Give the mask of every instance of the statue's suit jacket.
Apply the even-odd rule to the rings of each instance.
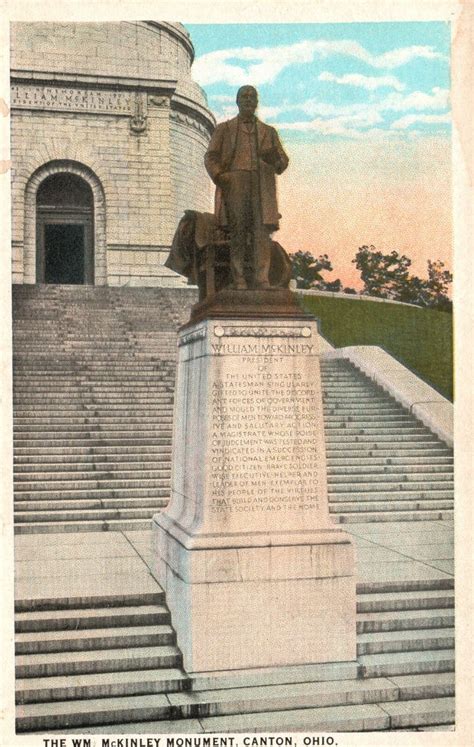
[[[257,152],[259,168],[260,202],[262,221],[265,225],[271,226],[272,230],[277,230],[280,216],[277,205],[275,173],[281,174],[288,166],[288,158],[282,147],[276,130],[272,127],[263,123],[256,119],[257,141]],[[217,126],[213,134],[204,160],[206,168],[214,184],[219,175],[230,170],[236,153],[239,118],[236,117]],[[215,214],[220,225],[227,225],[224,202],[221,188],[216,184],[215,207]],[[259,155],[273,148],[278,152],[280,163],[275,167],[264,162]]]

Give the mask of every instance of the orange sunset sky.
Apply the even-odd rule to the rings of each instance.
[[[327,252],[335,271],[324,274],[327,279],[340,278],[345,285],[360,288],[360,275],[351,261],[360,245],[372,244],[384,252],[396,250],[411,257],[414,275],[427,276],[427,259],[440,259],[451,269],[451,157],[448,138],[432,136],[389,143],[382,140],[334,141],[284,144],[291,159],[288,169],[279,179],[279,201],[282,218],[280,230],[274,237],[290,252],[301,250],[317,255]]]

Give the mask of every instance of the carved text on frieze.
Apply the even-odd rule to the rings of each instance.
[[[11,108],[42,109],[73,111],[104,112],[129,115],[133,113],[135,108],[135,103],[132,91],[121,91],[86,89],[81,89],[66,87],[38,85],[13,85],[11,91]]]

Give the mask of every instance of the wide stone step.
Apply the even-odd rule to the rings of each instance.
[[[454,628],[441,628],[440,629],[418,630],[412,630],[368,632],[359,635],[357,641],[357,655],[377,654],[412,651],[445,649],[454,648]]]
[[[153,605],[163,605],[165,601],[165,593],[156,583],[153,590],[145,591],[109,594],[77,595],[66,596],[17,598],[14,604],[16,619],[20,619],[24,613],[36,613],[47,614],[64,612],[66,615],[86,612],[89,610],[102,612],[104,608],[109,608],[112,614],[124,607],[137,607]]]
[[[389,612],[366,612],[357,614],[357,634],[406,630],[425,630],[443,628],[451,628],[454,624],[454,612],[452,608],[430,608],[432,609],[397,610],[395,615],[393,611]]]
[[[161,454],[153,453],[138,455],[127,455],[127,461],[118,461],[111,457],[109,461],[99,461],[95,455],[88,454],[80,455],[80,459],[72,460],[71,455],[59,455],[52,461],[51,457],[45,456],[28,457],[20,456],[15,459],[14,470],[16,474],[21,475],[23,479],[29,479],[30,474],[35,474],[41,479],[47,474],[55,475],[60,474],[67,476],[72,472],[82,472],[97,471],[98,473],[108,471],[115,473],[122,470],[131,472],[151,469],[161,471],[169,475],[170,465],[170,451],[163,450]]]
[[[411,426],[416,425],[417,422],[413,416],[401,413],[397,414],[378,415],[369,416],[362,412],[357,416],[353,415],[344,417],[339,414],[325,414],[324,418],[325,422],[325,430],[329,432],[334,429],[345,428],[354,428],[371,427],[375,426],[380,427],[405,426],[406,425]]]
[[[433,465],[441,469],[443,465],[452,465],[454,460],[452,455],[447,454],[443,455],[438,453],[429,457],[421,452],[416,456],[411,456],[407,455],[403,456],[348,456],[328,457],[327,462],[329,470],[335,474],[340,473],[347,469],[351,472],[359,470],[362,471],[363,466],[390,468],[410,469],[413,467],[422,469],[424,465],[429,466]]]
[[[154,417],[159,418],[163,412],[168,412],[171,406],[170,400],[165,401],[163,398],[161,405],[158,401],[155,405],[149,403],[141,405],[137,404],[132,408],[119,403],[105,407],[96,404],[90,403],[77,404],[73,406],[61,406],[56,408],[26,409],[23,405],[17,404],[15,407],[15,417],[16,421],[21,422],[29,418],[69,418],[69,417],[81,419],[92,417],[121,417],[125,418],[132,417],[138,418],[138,416],[142,414],[148,417]]]
[[[410,675],[404,675],[396,676],[390,680],[394,684],[399,688],[399,694],[398,701],[408,701],[422,699],[429,699],[455,696],[455,677],[453,672],[446,672],[444,673],[430,673]],[[373,682],[370,678],[368,681]]]
[[[39,382],[29,377],[18,378],[15,374],[14,381],[14,394],[20,405],[26,403],[29,397],[37,399],[43,394],[45,405],[56,397],[62,399],[69,398],[68,407],[77,405],[82,396],[93,395],[100,399],[108,400],[110,396],[137,399],[144,395],[145,400],[149,394],[153,396],[158,404],[169,402],[174,393],[174,375],[170,376],[161,372],[155,372],[150,375],[149,379],[139,383],[134,376],[126,371],[121,371],[120,378],[114,379],[107,375],[106,383],[102,384],[99,380],[87,374],[80,378],[73,375],[67,376],[67,381],[58,380],[49,382]]]
[[[391,417],[407,416],[407,411],[400,406],[382,406],[384,405],[372,406],[366,405],[363,407],[357,406],[353,407],[347,406],[342,403],[334,403],[330,405],[323,403],[323,413],[325,420],[329,421],[335,419],[342,421],[350,420],[350,418],[354,418],[358,419],[362,416],[368,420]]]
[[[419,476],[408,477],[408,479],[400,481],[400,475],[385,475],[377,480],[376,475],[371,479],[364,478],[354,476],[354,482],[350,483],[345,481],[331,480],[328,479],[328,487],[331,492],[344,492],[349,494],[353,493],[377,491],[397,492],[410,491],[421,491],[421,492],[453,489],[453,473],[446,474],[440,473],[434,481],[432,474],[423,479]]]
[[[430,475],[438,473],[445,474],[452,474],[452,470],[447,471],[446,464],[452,464],[449,457],[443,461],[434,458],[432,462],[413,463],[395,464],[391,462],[378,465],[376,464],[365,464],[361,465],[353,462],[344,466],[331,464],[330,469],[331,477],[331,481],[336,481],[340,476],[355,475],[381,475],[385,476],[388,473],[402,475]]]
[[[369,654],[358,656],[359,668],[359,676],[363,678],[382,677],[391,677],[395,675],[407,675],[454,671],[454,652],[452,648],[444,649],[439,648],[435,650],[405,651],[406,652]]]
[[[439,520],[452,519],[454,514],[453,510],[441,509],[443,510],[426,510],[418,509],[415,511],[395,511],[373,512],[369,513],[357,512],[352,513],[347,511],[343,514],[332,514],[334,520],[338,523],[370,523],[382,521],[387,522],[414,521],[435,521]]]
[[[118,719],[130,722],[143,720],[162,719],[171,718],[172,710],[167,697],[163,694],[131,696],[120,698],[101,698],[93,700],[83,700],[49,703],[36,703],[17,706],[16,728],[18,732],[35,731],[47,731],[61,728],[65,726],[76,727],[98,724],[115,724]]]
[[[384,470],[362,471],[351,474],[351,481],[358,485],[363,485],[366,480],[368,484],[376,481],[380,485],[389,483],[404,484],[408,484],[429,482],[438,483],[453,480],[453,471],[450,467],[435,471],[425,468],[424,465],[419,465],[419,471],[413,469],[403,472],[400,469],[388,472]],[[344,485],[348,479],[348,472],[332,472],[328,479],[329,485]]]
[[[37,405],[49,407],[55,405],[56,409],[61,408],[66,404],[81,404],[85,402],[93,407],[98,405],[104,407],[114,406],[116,404],[124,405],[131,409],[138,405],[166,403],[170,401],[170,393],[159,399],[159,393],[153,392],[148,387],[146,391],[140,392],[131,389],[125,392],[119,392],[101,393],[84,388],[80,391],[59,393],[56,389],[46,392],[39,391],[35,393],[28,389],[21,393],[15,390],[13,400],[15,406],[18,404],[35,409]]]
[[[170,693],[177,692],[186,687],[189,681],[184,672],[176,668],[164,668],[157,670],[132,670],[120,672],[93,674],[82,674],[79,679],[76,675],[67,676],[23,679],[18,679],[16,683],[16,701],[20,704],[104,698],[160,693]]]
[[[388,594],[394,592],[404,592],[415,591],[419,592],[431,590],[450,590],[454,589],[454,578],[449,576],[442,575],[431,579],[422,579],[412,578],[411,580],[405,579],[397,581],[378,580],[374,581],[359,581],[357,584],[357,594],[378,593],[383,592]]]
[[[116,440],[129,438],[132,436],[144,440],[152,437],[159,438],[163,438],[171,433],[171,421],[165,423],[155,424],[155,427],[149,427],[141,428],[137,426],[128,428],[109,426],[102,428],[100,426],[92,425],[82,428],[73,429],[65,427],[41,427],[37,430],[33,427],[21,431],[15,428],[14,435],[14,440],[23,446],[25,441],[43,440],[48,442],[60,438],[67,440],[71,439],[80,443],[84,440],[93,442],[99,438]]]
[[[427,444],[432,448],[434,444],[438,443],[438,439],[435,435],[428,432],[424,433],[408,433],[402,432],[398,434],[390,434],[386,433],[374,434],[349,434],[341,432],[337,434],[328,435],[326,439],[326,443],[329,449],[334,449],[339,445],[345,449],[349,448],[352,449],[356,448],[358,442],[366,448],[368,444],[371,449],[385,448],[386,443],[391,444],[393,448],[399,448],[402,443],[406,444],[408,448],[419,446],[423,444]],[[383,443],[383,447],[379,446]]]
[[[373,391],[376,389],[376,385],[373,385],[366,380],[359,376],[354,376],[352,377],[344,378],[324,377],[323,391],[344,390],[349,390],[360,391],[358,390]]]
[[[356,500],[352,502],[336,503],[331,503],[330,510],[333,515],[352,513],[362,514],[366,512],[376,512],[413,511],[436,511],[449,510],[453,508],[453,500],[433,500],[428,497],[418,501],[403,501],[391,500],[387,502],[378,502],[374,501],[368,502],[360,502]]]
[[[283,711],[269,711],[259,714],[244,714],[201,718],[200,723],[206,733],[237,733],[250,732],[255,733],[322,732],[359,732],[388,730],[396,727],[391,725],[401,723],[406,726],[421,722],[426,725],[431,724],[448,724],[454,721],[454,702],[450,697],[431,700],[406,701],[398,703],[387,702],[390,707],[390,716],[385,707],[385,702],[378,705],[373,704],[299,709]]]
[[[143,415],[139,416],[136,414],[115,414],[109,410],[105,410],[103,414],[98,413],[95,409],[88,412],[83,412],[79,415],[66,415],[62,410],[58,410],[57,413],[50,411],[47,415],[33,414],[26,416],[17,414],[14,418],[14,427],[18,429],[25,429],[26,426],[34,426],[36,430],[40,426],[60,426],[64,425],[75,426],[81,426],[99,423],[110,424],[139,425],[145,423],[149,423],[164,422],[171,418],[170,411],[170,406],[160,408],[156,409],[154,413],[150,414],[147,407],[142,408]]]
[[[362,614],[385,613],[402,611],[427,610],[454,609],[454,591],[450,589],[430,589],[375,592],[365,592],[358,589],[357,596],[357,615]],[[399,618],[394,615],[394,620]]]
[[[24,511],[14,514],[16,518],[25,523],[44,522],[54,523],[52,522],[89,521],[93,522],[102,521],[102,522],[121,519],[123,520],[136,519],[151,519],[153,515],[159,509],[150,507],[143,508],[138,506],[133,508],[117,508],[111,509],[103,508],[97,509],[55,510],[51,508],[38,511]]]
[[[452,456],[452,451],[443,443],[437,440],[419,440],[413,441],[409,440],[405,441],[374,442],[357,440],[353,440],[341,441],[341,443],[332,444],[326,443],[326,453],[328,458],[343,458],[346,454],[348,459],[363,457],[369,459],[372,455],[376,458],[381,457],[390,457],[394,456],[399,457],[409,456],[416,460],[423,459],[424,455],[430,456],[443,455],[448,455]]]
[[[121,339],[119,348],[115,345],[108,345],[108,353],[105,357],[100,355],[100,351],[104,348],[105,342],[98,338],[92,338],[88,343],[93,354],[81,355],[81,360],[76,360],[73,356],[69,356],[69,361],[64,357],[54,360],[51,356],[37,372],[41,376],[54,374],[72,370],[78,374],[90,371],[98,373],[110,372],[115,373],[123,369],[142,373],[166,370],[170,367],[171,361],[165,357],[161,359],[156,357],[150,352],[156,348],[148,346],[148,351],[134,349],[134,343],[127,337],[125,341]],[[25,353],[17,350],[14,356],[15,365],[23,375],[36,373],[31,361],[31,356],[27,357]],[[168,350],[169,346],[165,344],[155,349],[162,354]],[[28,342],[27,336],[22,336],[23,345]],[[50,350],[54,351],[54,344],[49,342]],[[20,342],[19,336],[15,334],[15,342]],[[63,346],[61,353],[66,352]],[[96,341],[99,345],[93,345]]]
[[[170,623],[170,613],[164,605],[129,605],[127,606],[105,607],[95,606],[85,609],[63,610],[48,610],[17,612],[15,616],[15,631],[21,633],[56,631],[78,631],[102,628],[110,628],[145,625],[165,625]]]
[[[291,685],[280,685],[240,688],[222,691],[184,692],[171,696],[170,701],[177,709],[180,717],[193,718],[206,718],[211,716],[290,711],[296,708],[319,708],[324,709],[329,707],[394,702],[411,693],[415,693],[414,697],[445,697],[454,693],[454,679],[452,675],[440,675],[441,681],[438,685],[431,679],[431,675],[424,675],[415,682],[411,682],[401,686],[383,678],[362,681],[352,680],[325,682],[298,683]]]
[[[444,490],[437,490],[435,496],[432,495],[434,491],[429,493],[421,491],[417,491],[409,490],[401,492],[402,491],[392,489],[391,491],[379,492],[375,490],[368,492],[340,492],[333,489],[329,491],[329,500],[332,505],[346,502],[349,503],[353,501],[368,502],[374,501],[387,502],[394,500],[399,501],[421,501],[427,499],[435,498],[441,500],[453,500],[453,493],[452,489]]]
[[[175,642],[175,634],[170,625],[143,625],[134,627],[118,627],[89,630],[65,631],[50,631],[17,633],[15,637],[15,651],[17,655],[31,654],[69,652],[144,647],[171,645]]]
[[[140,443],[136,444],[108,445],[101,444],[94,446],[81,444],[76,446],[65,445],[62,441],[59,446],[43,446],[38,442],[32,447],[18,446],[15,450],[15,460],[25,461],[31,457],[45,459],[54,459],[54,463],[60,459],[67,460],[72,457],[87,455],[93,457],[97,456],[101,460],[105,460],[111,457],[116,458],[122,455],[128,459],[132,459],[135,455],[138,459],[145,455],[158,455],[162,453],[171,454],[171,439],[159,438],[158,443],[146,444]]]
[[[328,429],[325,431],[329,441],[340,435],[347,436],[360,436],[358,435],[374,436],[381,435],[385,436],[394,435],[392,436],[403,435],[415,436],[431,433],[428,429],[421,425],[414,424],[401,426],[369,425],[362,427],[355,427],[350,426],[342,428]]]
[[[160,435],[148,436],[142,436],[140,432],[125,437],[111,436],[103,434],[102,438],[92,437],[85,434],[80,438],[76,437],[74,445],[77,447],[98,447],[105,452],[106,447],[129,447],[134,448],[147,447],[153,447],[163,445],[169,445],[171,441],[171,432],[165,433],[160,431]],[[34,439],[27,436],[15,440],[15,452],[22,453],[19,449],[37,449],[40,447],[54,449],[59,447],[62,454],[67,449],[72,448],[69,440],[64,438],[64,433],[60,439],[51,437],[45,438],[39,434]]]
[[[124,519],[113,519],[81,520],[77,519],[73,521],[28,521],[22,522],[19,517],[15,522],[14,531],[15,535],[25,534],[83,532],[120,531],[126,531],[149,530],[151,527],[151,518],[139,519],[130,518]]]
[[[74,674],[120,671],[135,669],[146,669],[173,668],[180,665],[180,651],[174,646],[153,646],[141,648],[121,648],[86,651],[20,655],[15,658],[16,677],[22,678],[69,675]]]
[[[99,435],[109,435],[113,437],[128,436],[136,432],[146,435],[151,435],[172,430],[172,416],[162,416],[158,422],[153,419],[142,426],[138,423],[116,422],[104,422],[97,419],[90,419],[90,422],[81,424],[65,423],[38,424],[30,422],[24,425],[14,424],[14,436],[18,441],[22,438],[47,438],[55,434],[68,438],[93,438]]]
[[[170,475],[169,464],[166,468],[154,469],[149,466],[143,466],[139,469],[125,471],[120,469],[116,471],[109,469],[104,470],[92,469],[85,471],[74,471],[70,474],[66,472],[24,472],[17,476],[16,485],[16,490],[31,489],[31,482],[36,482],[38,489],[62,489],[63,483],[72,489],[76,487],[83,488],[88,486],[95,487],[103,486],[108,482],[116,482],[120,480],[124,485],[137,486],[132,483],[154,480],[157,485],[168,483]],[[115,485],[107,485],[107,487],[115,487]]]
[[[39,482],[35,483],[29,482],[23,482],[15,485],[16,492],[22,494],[24,501],[33,498],[37,495],[41,497],[49,495],[59,497],[68,497],[62,493],[78,492],[90,494],[100,490],[109,491],[132,489],[148,489],[156,487],[157,491],[169,489],[169,480],[164,478],[159,479],[146,477],[150,473],[144,473],[144,476],[137,479],[110,479],[96,480],[92,479],[77,480],[73,479],[66,481]],[[117,497],[113,492],[111,497]]]
[[[361,408],[372,405],[375,406],[380,406],[387,403],[387,398],[382,395],[374,393],[367,393],[353,392],[349,393],[331,392],[331,393],[323,391],[323,407],[330,408],[338,405],[342,405],[346,407],[358,408],[360,413]]]
[[[125,497],[113,499],[74,499],[67,501],[59,500],[51,501],[47,497],[43,497],[41,501],[20,501],[15,498],[15,511],[19,517],[24,512],[37,512],[64,511],[68,513],[75,511],[74,516],[78,516],[76,512],[82,512],[90,510],[99,510],[104,509],[110,511],[117,509],[124,510],[146,509],[158,511],[166,507],[169,500],[167,496],[160,498],[153,496],[146,498],[142,497],[129,499]]]
[[[356,680],[344,680],[340,681],[299,683],[288,685],[278,685],[231,689],[218,691],[184,692],[171,696],[170,701],[177,710],[181,718],[207,718],[221,715],[242,717],[246,714],[256,714],[258,723],[259,714],[292,712],[296,709],[320,709],[323,714],[328,707],[376,703],[381,700],[395,699],[398,689],[387,680],[378,679],[362,683]],[[316,713],[313,718],[319,719]]]

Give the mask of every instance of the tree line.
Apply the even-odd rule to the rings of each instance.
[[[410,272],[412,262],[410,258],[394,250],[385,254],[372,245],[364,245],[358,249],[352,262],[359,271],[363,286],[361,295],[374,296],[447,311],[452,311],[452,302],[448,294],[453,278],[441,260],[427,260],[427,277],[421,278]],[[295,280],[298,288],[354,294],[358,292],[354,288],[344,287],[340,279],[330,281],[324,278],[322,273],[334,270],[327,254],[322,254],[316,257],[309,252],[298,251],[290,255],[292,266],[292,276]]]

